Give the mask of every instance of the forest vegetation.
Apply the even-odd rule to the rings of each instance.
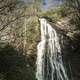
[[[36,72],[35,68],[36,62],[35,64],[36,58],[37,44],[40,40],[40,24],[38,19],[42,16],[46,18],[47,20],[56,25],[64,26],[63,27],[58,27],[63,30],[70,39],[73,42],[71,43],[74,47],[74,50],[75,54],[68,54],[71,56],[77,54],[78,58],[80,55],[80,41],[79,43],[80,37],[80,0],[62,0],[63,2],[62,4],[54,8],[54,7],[45,11],[41,10],[41,4],[42,0],[33,0],[32,2],[26,3],[22,1],[18,0],[0,0],[0,80],[35,80],[35,72]],[[80,74],[78,74],[78,78],[75,79],[78,80],[80,79]],[[79,72],[77,69],[77,73]],[[70,56],[69,58],[71,58]],[[74,58],[73,56],[72,58]],[[80,71],[80,68],[79,69]]]

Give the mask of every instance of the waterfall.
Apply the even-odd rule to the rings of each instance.
[[[68,78],[65,70],[63,64],[61,52],[61,48],[59,42],[59,38],[57,32],[56,33],[55,29],[53,29],[51,25],[45,20],[47,19],[42,18],[38,19],[40,20],[41,28],[41,41],[38,45],[37,48],[37,59],[36,63],[37,67],[36,76],[37,80],[70,80]]]

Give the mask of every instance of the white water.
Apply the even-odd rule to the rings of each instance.
[[[36,76],[37,80],[68,80],[68,78],[64,68],[61,54],[61,50],[59,42],[59,38],[56,32],[52,27],[44,18],[40,18],[39,21],[40,19],[41,29],[41,42],[38,44],[37,49],[38,49],[37,52],[37,69]]]

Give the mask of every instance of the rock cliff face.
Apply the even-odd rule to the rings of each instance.
[[[79,75],[80,67],[80,61],[79,63],[80,59],[80,52],[79,48],[80,46],[79,41],[73,40],[70,39],[70,37],[64,36],[63,36],[61,40],[62,44],[61,42],[62,46],[63,58],[65,62],[65,64],[69,71],[69,73],[68,73],[71,79],[74,80],[79,80],[80,78],[80,73]],[[71,75],[72,76],[70,76],[70,75]]]

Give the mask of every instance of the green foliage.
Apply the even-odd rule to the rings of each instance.
[[[60,9],[61,8],[54,8],[56,9],[52,9],[48,11],[41,14],[40,15],[44,17],[48,17],[48,18],[52,19],[53,22],[55,22],[59,20],[60,18],[61,20]]]
[[[22,4],[20,4],[18,5],[19,2],[17,2],[17,8],[16,6],[13,10],[12,8],[12,12],[6,12],[4,10],[3,14],[1,13],[0,14],[1,19],[3,20],[2,23],[4,22],[5,26],[2,24],[1,26],[0,39],[1,39],[4,36],[8,35],[9,36],[9,40],[7,40],[9,42],[5,42],[7,41],[5,39],[4,41],[4,45],[5,43],[8,44],[6,43],[10,44],[6,46],[3,46],[3,43],[2,44],[1,40],[0,41],[0,43],[1,44],[0,47],[0,79],[3,80],[35,80],[35,57],[37,42],[38,42],[40,37],[39,36],[40,32],[39,31],[39,26],[38,17],[36,16],[37,12],[37,8],[38,9],[35,4],[36,3],[32,4],[30,3],[29,5],[22,7],[21,8]],[[26,48],[23,47],[24,43],[24,38],[26,42]],[[26,23],[24,23],[25,17],[26,19]],[[24,27],[26,27],[26,31],[25,32]],[[26,33],[25,37],[24,34],[24,33]],[[4,15],[6,13],[8,14],[6,15]],[[25,24],[26,26],[23,25]]]
[[[26,50],[27,48],[27,53],[30,54],[34,54],[36,50],[37,42],[35,41],[39,40],[39,25],[38,18],[35,16],[33,16],[28,19],[29,20],[27,24],[26,25],[27,30],[26,33],[26,43],[27,41],[26,48],[27,46]]]
[[[69,15],[70,20],[70,24],[75,25],[76,29],[80,29],[80,0],[67,0],[65,4],[65,7],[68,7],[68,9],[65,9],[64,12],[66,12],[67,14],[68,17]],[[69,12],[68,14],[67,12]]]

